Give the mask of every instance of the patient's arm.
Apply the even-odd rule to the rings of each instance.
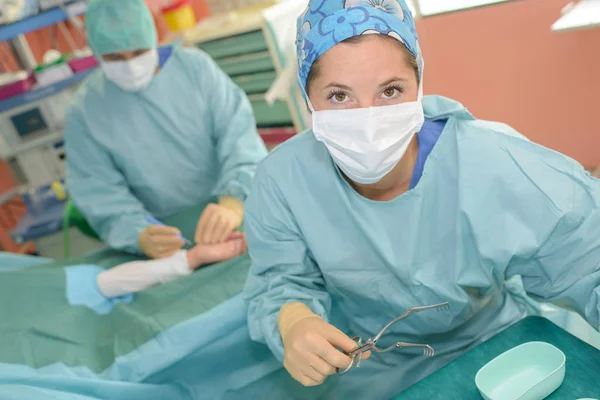
[[[143,261],[136,261],[120,265],[100,273],[97,278],[98,288],[105,297],[118,297],[130,293],[134,293],[151,287],[157,284],[170,282],[179,278],[190,274],[196,269],[203,265],[227,260],[245,253],[247,249],[244,235],[240,233],[234,233],[227,242],[213,245],[198,245],[187,251],[179,251],[172,256],[162,259]]]

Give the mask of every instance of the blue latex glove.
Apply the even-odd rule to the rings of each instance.
[[[111,298],[105,297],[98,288],[97,283],[97,275],[105,270],[103,268],[93,265],[80,265],[65,268],[66,276],[66,293],[69,304],[74,305],[81,305],[89,308],[100,315],[105,315],[110,313],[117,304],[122,303],[131,303],[133,300],[133,294],[129,294],[121,297]]]

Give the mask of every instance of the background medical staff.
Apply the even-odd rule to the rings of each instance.
[[[375,355],[339,380],[334,398],[388,399],[529,314],[534,304],[525,292],[537,300],[565,305],[581,314],[597,330],[600,326],[600,183],[572,159],[526,140],[505,124],[477,120],[458,102],[438,96],[422,96],[423,61],[412,14],[403,0],[312,0],[298,22],[297,50],[299,62],[298,80],[312,111],[312,129],[279,146],[259,167],[247,205],[245,226],[252,264],[245,291],[249,306],[248,323],[252,339],[266,343],[292,376],[306,386],[320,385],[327,377],[350,366],[349,354],[358,345],[351,337],[373,338],[386,324],[412,307],[450,302],[449,311],[419,313],[392,326],[378,344],[381,349],[399,341],[432,345],[436,357],[428,358],[403,348]],[[451,43],[459,55],[461,43]]]
[[[143,0],[91,0],[88,6],[86,28],[89,44],[102,65],[82,86],[74,98],[68,114],[65,129],[69,192],[74,202],[105,242],[113,248],[133,252],[142,252],[153,259],[168,256],[184,246],[176,228],[151,225],[146,218],[150,215],[161,218],[206,201],[217,199],[217,203],[207,206],[198,222],[195,238],[196,242],[210,244],[225,241],[242,223],[244,211],[243,203],[247,196],[256,166],[267,153],[257,131],[251,107],[245,95],[217,66],[206,54],[196,49],[184,49],[177,46],[158,48],[156,30],[151,14]]]

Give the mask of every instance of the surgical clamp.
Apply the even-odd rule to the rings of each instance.
[[[337,374],[342,375],[346,373],[355,366],[358,368],[362,357],[362,353],[369,351],[380,353],[387,352],[396,348],[423,348],[423,356],[431,357],[435,355],[435,351],[430,345],[401,342],[397,342],[387,348],[381,349],[376,346],[382,335],[394,324],[414,314],[432,309],[445,310],[451,306],[448,302],[427,306],[419,306],[410,308],[403,314],[389,322],[374,338],[369,338],[363,343],[361,336],[356,336],[352,339],[357,342],[357,348],[350,353],[346,353],[351,359],[350,365],[344,370],[337,369]]]

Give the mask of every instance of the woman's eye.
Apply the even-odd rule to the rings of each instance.
[[[339,91],[341,92],[337,92],[331,93],[328,97],[328,98],[331,102],[335,104],[339,104],[346,103],[349,99],[348,95],[346,93]]]
[[[395,88],[386,88],[383,93],[385,97],[390,98],[395,97],[397,94],[398,90]]]
[[[340,103],[344,102],[347,98],[347,95],[343,93],[336,93],[333,98],[336,102]]]

